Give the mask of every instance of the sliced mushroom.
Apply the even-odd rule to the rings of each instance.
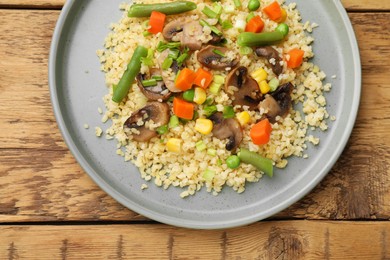
[[[137,83],[142,93],[150,100],[157,101],[157,100],[161,100],[165,101],[166,100],[170,97],[172,93],[169,91],[165,85],[164,81],[157,81],[157,85],[156,86],[146,87],[142,84],[142,81],[146,79],[146,74],[141,74],[140,72],[137,76]],[[161,77],[161,71],[158,69],[152,68],[154,69],[150,69],[150,77],[154,76],[155,75],[160,75]]]
[[[169,41],[180,41],[183,46],[187,47],[191,50],[198,50],[202,47],[202,42],[199,37],[199,36],[203,34],[203,28],[198,21],[194,21],[186,18],[177,19],[172,21],[165,26],[162,33],[164,38]]]
[[[211,37],[212,37],[210,41],[207,43],[214,45],[221,44],[224,39],[225,38],[221,35],[222,36],[215,34],[217,33],[211,32]]]
[[[179,67],[176,61],[174,61],[171,66],[172,71],[167,71],[161,70],[161,75],[163,78],[164,83],[167,88],[172,92],[179,92],[183,91],[179,89],[175,86],[174,80],[176,73],[183,67]],[[164,51],[163,51],[157,59],[157,62],[160,68],[161,68],[164,61],[168,56],[169,55],[169,51],[168,49]]]
[[[277,116],[285,117],[289,113],[291,106],[292,101],[291,98],[291,93],[294,87],[291,83],[286,83],[286,84],[279,86],[276,91],[272,92],[271,94],[266,96],[264,100],[259,103],[259,109],[263,109],[267,118],[273,123],[276,121]]]
[[[234,97],[233,101],[233,105],[248,106],[250,110],[255,110],[262,99],[262,95],[257,83],[254,79],[248,76],[248,71],[246,67],[240,66],[235,69],[228,74],[225,84],[225,92],[229,95]]]
[[[124,124],[124,128],[135,129],[139,131],[139,133],[132,133],[133,140],[141,142],[146,142],[157,135],[156,131],[145,126],[145,122],[152,120],[154,124],[162,125],[166,125],[169,121],[169,105],[165,103],[155,102],[148,103],[142,108],[136,111],[126,120]]]
[[[226,48],[209,45],[200,50],[197,55],[197,59],[202,65],[211,69],[220,70],[222,70],[226,68],[231,68],[235,67],[238,63],[238,58],[236,57],[228,57],[231,55],[227,55],[229,51],[230,50]]]
[[[212,120],[214,125],[213,128],[212,132],[215,137],[222,140],[224,139],[228,139],[228,141],[225,147],[226,149],[230,151],[234,150],[238,147],[241,142],[243,138],[243,132],[241,127],[238,121],[232,118],[225,119],[224,120],[223,115],[220,111],[210,116],[210,120]]]
[[[264,47],[259,47],[255,48],[255,52],[257,56],[266,58],[271,67],[273,72],[277,75],[279,75],[282,73],[283,69],[282,65],[280,64],[281,60],[281,59],[277,50],[270,46],[262,46]],[[269,61],[272,60],[274,61]]]

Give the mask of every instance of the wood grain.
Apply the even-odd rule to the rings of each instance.
[[[305,259],[388,259],[390,255],[389,249],[390,243],[390,223],[372,222],[336,222],[314,221],[299,221],[279,222],[261,222],[242,228],[212,231],[190,230],[170,227],[165,225],[134,225],[48,226],[0,226],[0,259],[150,259],[292,259],[296,260]]]
[[[12,2],[9,0],[0,0],[0,7],[25,8],[61,8],[66,1],[64,0],[12,0]],[[349,11],[365,11],[369,10],[372,11],[379,10],[383,11],[385,10],[390,11],[390,1],[386,0],[381,1],[363,0],[341,0],[344,7]]]

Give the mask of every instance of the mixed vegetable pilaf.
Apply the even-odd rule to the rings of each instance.
[[[270,0],[160,1],[152,0],[145,3],[122,4],[124,15],[119,22],[111,25],[112,32],[106,37],[104,49],[98,51],[109,92],[104,98],[106,109],[102,122],[111,120],[112,124],[105,132],[107,139],[117,138],[118,144],[117,153],[135,164],[140,170],[142,178],[166,189],[171,185],[184,188],[181,197],[192,195],[203,187],[217,195],[226,184],[239,193],[245,191],[245,182],[256,182],[265,174],[272,178],[274,167],[285,168],[288,162],[286,158],[293,155],[306,158],[307,141],[317,145],[320,140],[307,132],[314,129],[326,130],[329,116],[326,110],[326,99],[322,93],[330,90],[330,84],[322,84],[326,74],[310,61],[313,56],[310,33],[317,24],[302,23],[296,4]],[[302,109],[296,110],[294,104],[301,104]]]

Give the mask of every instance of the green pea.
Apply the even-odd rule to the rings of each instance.
[[[232,155],[230,156],[226,159],[226,163],[227,165],[230,169],[234,169],[239,167],[241,161],[239,157],[236,155]]]
[[[187,101],[191,102],[193,101],[195,92],[194,89],[192,89],[185,91],[183,94],[183,99]]]
[[[284,23],[280,23],[276,28],[275,31],[278,31],[283,34],[284,37],[288,35],[287,34],[289,33],[289,27],[288,25]]]
[[[248,9],[251,11],[256,11],[260,6],[260,1],[258,0],[249,0],[248,5]]]

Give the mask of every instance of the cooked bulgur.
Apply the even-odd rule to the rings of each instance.
[[[102,121],[106,122],[109,118],[112,125],[105,131],[108,137],[114,136],[118,142],[118,154],[123,155],[126,161],[131,161],[139,168],[142,178],[166,189],[171,185],[185,189],[179,196],[184,197],[193,194],[204,186],[216,196],[226,184],[239,193],[245,191],[245,182],[257,182],[264,174],[249,164],[241,163],[238,169],[230,169],[224,161],[233,153],[225,149],[226,141],[215,138],[212,134],[203,135],[194,130],[195,120],[170,129],[167,133],[153,138],[147,142],[135,142],[122,126],[132,113],[145,105],[148,101],[135,82],[126,99],[119,104],[112,101],[113,87],[120,79],[137,45],[141,45],[147,48],[155,48],[159,42],[165,40],[161,34],[143,36],[145,18],[129,18],[126,11],[130,9],[131,3],[120,5],[124,12],[122,19],[117,23],[110,24],[111,31],[105,40],[104,49],[97,51],[101,64],[101,70],[104,71],[109,92],[104,98],[106,109]],[[291,109],[287,116],[278,118],[272,125],[270,141],[264,145],[256,145],[252,143],[249,132],[254,123],[261,119],[265,111],[250,110],[246,107],[234,107],[236,113],[245,110],[249,113],[251,120],[243,129],[244,136],[240,146],[272,160],[277,168],[285,168],[288,163],[287,158],[291,156],[309,157],[304,153],[308,142],[317,145],[321,141],[307,131],[312,128],[326,131],[329,116],[326,109],[326,98],[323,93],[331,90],[331,84],[323,84],[326,74],[308,60],[314,56],[311,45],[314,40],[309,34],[318,24],[308,22],[302,23],[300,15],[295,3],[285,4],[279,1],[287,12],[287,18],[285,22],[289,27],[290,31],[287,38],[281,43],[273,47],[288,60],[287,52],[295,47],[304,51],[304,62],[298,69],[288,69],[284,61],[280,61],[284,69],[278,78],[281,84],[291,82],[295,87],[291,95],[294,104],[302,103],[302,110]],[[243,9],[235,8],[232,0],[220,0],[225,10],[221,15],[221,19],[231,21],[233,25],[245,20],[248,14],[247,6],[248,0],[241,0]],[[275,63],[274,59],[267,62],[252,54],[240,55],[240,65],[246,67],[250,72],[262,67],[268,74],[267,80],[271,80],[275,75],[269,65]],[[212,3],[195,0],[198,9],[184,14],[167,16],[167,22],[180,17],[189,17],[196,21],[202,18],[212,25],[218,23],[216,19],[207,19],[201,10]],[[227,45],[232,51],[227,54],[233,56],[240,51],[235,42],[240,32],[239,26],[234,26],[224,31],[224,37],[228,40]],[[228,94],[222,89],[217,95],[207,94],[213,98],[218,110],[222,111],[225,106],[233,104]],[[166,143],[171,137],[182,140],[180,153],[167,152]],[[273,31],[278,24],[270,20],[260,9],[255,12],[264,22],[264,31]],[[196,58],[197,50],[187,60],[187,67],[193,70],[199,69],[200,65]],[[207,169],[216,173],[211,180],[206,180],[202,175]],[[195,146],[201,140],[207,148],[200,151]],[[261,7],[271,4],[272,0],[261,0]],[[143,64],[140,72],[146,72],[150,69]],[[218,74],[226,76],[229,71],[218,71]],[[147,4],[161,2],[157,0],[150,0]],[[203,117],[202,109],[198,109],[199,117]],[[210,40],[205,35],[202,41]],[[100,136],[97,128],[95,133]]]

